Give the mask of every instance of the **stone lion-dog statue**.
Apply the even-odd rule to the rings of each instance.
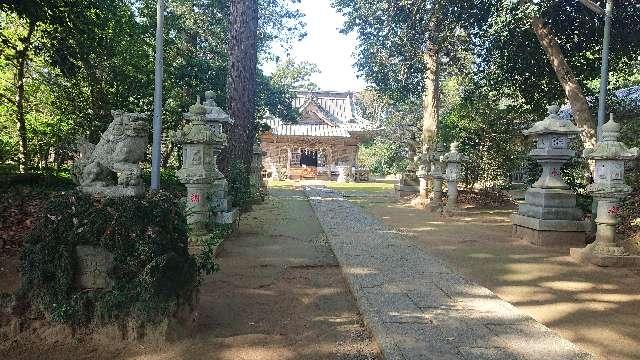
[[[72,175],[75,182],[80,185],[80,189],[87,193],[109,197],[141,195],[145,192],[141,177],[141,170],[139,163],[145,158],[148,141],[149,127],[146,120],[147,115],[138,113],[126,113],[122,111],[112,111],[113,120],[106,131],[102,135],[97,145],[93,145],[83,138],[79,140],[78,148],[80,155],[78,160],[74,162],[72,169]]]

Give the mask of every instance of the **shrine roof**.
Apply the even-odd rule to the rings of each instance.
[[[351,136],[348,130],[339,126],[323,125],[288,124],[284,124],[278,118],[267,118],[263,120],[272,128],[270,132],[274,135],[283,136],[305,136],[328,137],[345,137],[347,138]]]
[[[272,135],[291,136],[343,137],[347,138],[351,137],[353,132],[360,132],[372,129],[370,123],[360,116],[360,111],[355,100],[357,95],[352,92],[322,91],[297,91],[293,104],[299,111],[301,115],[296,124],[288,124],[268,113],[262,120],[271,127]]]

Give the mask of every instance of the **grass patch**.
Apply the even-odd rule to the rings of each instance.
[[[384,192],[389,191],[394,189],[394,184],[392,183],[371,182],[361,183],[345,183],[329,182],[325,185],[329,188],[345,192]]]

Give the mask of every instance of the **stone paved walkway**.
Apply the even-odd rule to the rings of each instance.
[[[425,253],[410,240],[386,227],[379,221],[368,216],[358,207],[343,199],[334,191],[319,187],[306,187],[305,191],[334,251],[365,320],[378,342],[386,360],[453,359],[459,360],[482,359],[594,359],[590,355],[501,299],[489,290],[467,280],[451,270],[436,258]]]

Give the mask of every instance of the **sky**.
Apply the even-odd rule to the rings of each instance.
[[[307,35],[302,41],[294,43],[290,52],[291,56],[298,62],[306,61],[314,63],[318,66],[320,73],[313,76],[312,81],[318,85],[321,90],[355,91],[363,89],[366,83],[356,77],[356,71],[352,66],[355,61],[353,55],[357,42],[356,34],[343,35],[339,31],[345,19],[331,7],[330,0],[303,0],[296,7],[305,15],[306,29]],[[261,66],[268,75],[272,71],[276,64],[269,62]],[[272,50],[283,59],[286,53],[277,45]]]

